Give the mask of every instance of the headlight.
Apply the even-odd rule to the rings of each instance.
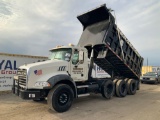
[[[40,82],[36,82],[35,85],[37,87],[49,87],[51,85],[47,82],[39,81]]]
[[[18,76],[14,76],[14,80],[18,80]]]
[[[155,80],[157,78],[150,78],[150,80]]]

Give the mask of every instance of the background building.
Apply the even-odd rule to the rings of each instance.
[[[142,75],[148,72],[155,72],[160,71],[160,66],[143,66],[142,69]]]
[[[25,64],[31,63],[44,61],[48,59],[48,57],[40,56],[34,56],[26,55],[12,54],[4,53],[0,53],[0,91],[2,91],[11,90],[13,83],[13,76],[15,76],[17,72],[17,68],[22,65]]]

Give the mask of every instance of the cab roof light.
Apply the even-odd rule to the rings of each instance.
[[[74,47],[72,46],[76,46],[74,44],[70,43],[69,42],[69,46]]]

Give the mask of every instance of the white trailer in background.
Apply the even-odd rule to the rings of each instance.
[[[17,71],[17,68],[22,65],[25,64],[37,62],[44,61],[48,59],[48,57],[38,56],[22,55],[16,54],[0,53],[0,91],[2,91],[11,90],[13,83],[13,76],[16,75]]]

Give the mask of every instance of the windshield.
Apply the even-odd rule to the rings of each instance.
[[[145,76],[156,76],[158,74],[155,72],[149,72],[145,74],[143,75]]]
[[[70,48],[62,48],[58,49],[52,50],[50,52],[50,57],[48,58],[54,60],[55,59],[60,60],[64,60],[69,61],[71,57],[72,49]]]

